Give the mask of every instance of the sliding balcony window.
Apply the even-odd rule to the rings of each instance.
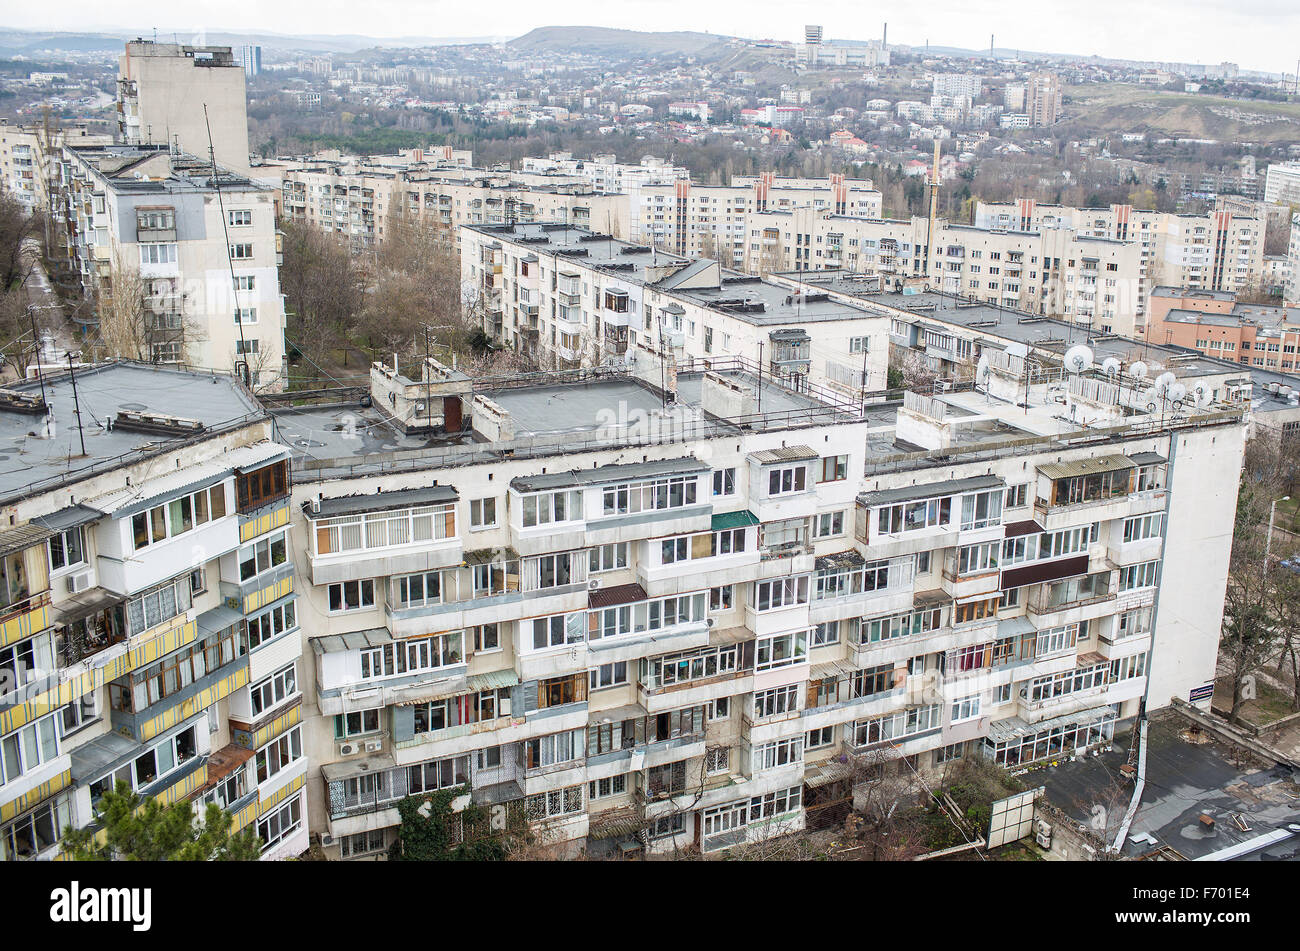
[[[376,679],[438,669],[459,664],[463,661],[462,642],[462,631],[410,639],[363,650],[360,654],[360,678],[365,679]]]
[[[456,538],[456,519],[454,502],[440,505],[414,507],[388,512],[323,519],[315,521],[316,555],[322,555],[353,551],[372,550]]]
[[[878,513],[878,531],[883,534],[896,534],[951,524],[952,497],[940,498],[899,504],[880,509]]]
[[[283,460],[253,471],[236,474],[236,486],[237,508],[242,514],[287,496],[289,491],[288,462]]]
[[[984,492],[962,496],[961,530],[969,530],[987,527],[1000,524],[1005,489],[1000,488]]]
[[[563,490],[562,491],[538,493],[522,496],[522,524],[525,528],[548,524],[581,521],[584,517],[581,490]]]
[[[602,494],[602,512],[604,516],[631,514],[646,511],[671,509],[694,505],[697,501],[698,480],[696,476],[685,476],[634,482],[605,487]]]
[[[132,516],[132,533],[134,550],[140,550],[148,546],[188,532],[198,526],[226,516],[225,487],[222,483],[196,493],[186,495]]]

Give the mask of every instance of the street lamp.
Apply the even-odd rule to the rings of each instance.
[[[1290,497],[1286,496],[1272,502],[1270,509],[1270,516],[1268,533],[1266,539],[1266,544],[1264,572],[1266,576],[1270,556],[1276,506],[1279,501],[1289,501]]]

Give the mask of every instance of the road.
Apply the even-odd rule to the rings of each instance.
[[[41,335],[41,363],[48,365],[66,361],[69,349],[75,352],[80,349],[76,342],[57,293],[53,288],[41,258],[39,241],[29,238],[23,242],[22,250],[24,263],[28,268],[25,284],[29,305],[36,311],[38,327]],[[6,375],[14,375],[14,368],[7,364],[4,369]]]

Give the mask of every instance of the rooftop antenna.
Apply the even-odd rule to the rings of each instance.
[[[236,283],[233,262],[230,256],[229,243],[228,222],[220,189],[220,182],[211,132],[206,101],[204,107],[205,125],[209,142],[209,153],[212,170],[212,183],[218,199],[224,238],[228,249],[227,258],[231,281],[231,292],[234,308],[235,323],[239,333],[239,354],[244,360],[236,360],[235,365],[245,385],[251,389],[251,373],[247,361],[248,352],[235,287]]]
[[[79,401],[75,379],[75,373],[73,365],[73,355],[70,350],[67,355],[74,399],[74,406],[80,440],[81,452],[82,457],[87,455],[84,443],[84,434],[79,406]]]
[[[31,322],[33,338],[36,350],[36,374],[40,384],[42,401],[46,406],[46,414],[49,415],[49,406],[46,395],[40,361],[40,343],[35,322],[35,307],[29,304],[27,311]]]

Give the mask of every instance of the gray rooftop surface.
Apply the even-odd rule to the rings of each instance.
[[[181,439],[116,429],[109,433],[104,424],[121,410],[155,412],[202,422],[210,430],[262,418],[265,413],[230,377],[131,363],[120,363],[76,370],[76,389],[81,411],[86,453],[82,457],[71,381],[67,372],[45,379],[45,393],[54,417],[52,438],[41,438],[44,424],[41,417],[0,409],[0,500],[10,500],[89,473],[98,464],[131,462]],[[42,386],[35,380],[7,388],[39,397]]]
[[[1190,722],[1171,711],[1160,711],[1150,718],[1145,791],[1123,850],[1125,855],[1136,856],[1166,844],[1189,859],[1196,859],[1300,820],[1300,792],[1289,769],[1234,765],[1229,748],[1212,742],[1190,743],[1183,734]],[[1045,785],[1048,800],[1087,826],[1092,821],[1096,804],[1106,809],[1106,839],[1113,842],[1132,793],[1131,784],[1117,782],[1119,767],[1126,761],[1131,732],[1127,726],[1118,726],[1112,751],[1080,761],[1070,760],[1031,774],[1029,785]],[[1242,833],[1231,820],[1231,814],[1242,814],[1252,831]],[[1198,819],[1204,813],[1216,821],[1213,830],[1205,831]],[[1157,843],[1147,843],[1142,834],[1151,835]]]

